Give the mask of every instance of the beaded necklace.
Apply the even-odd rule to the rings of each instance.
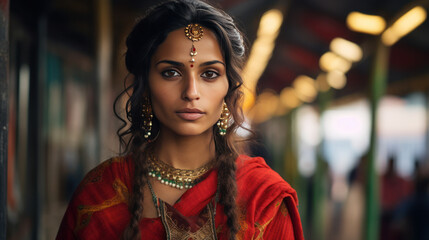
[[[149,161],[149,171],[148,175],[158,180],[163,184],[176,188],[181,189],[187,189],[191,188],[196,184],[201,181],[201,177],[210,170],[213,166],[213,161],[211,161],[205,165],[201,167],[194,170],[181,169],[175,168],[163,162],[158,160],[151,154],[148,159]]]

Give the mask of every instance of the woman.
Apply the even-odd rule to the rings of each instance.
[[[127,117],[130,123],[117,132],[125,146],[125,155],[106,161],[89,173],[76,191],[62,222],[57,239],[260,239],[304,239],[297,209],[297,199],[295,191],[276,173],[269,168],[262,159],[239,155],[234,143],[236,129],[243,121],[240,105],[242,80],[239,73],[243,63],[245,50],[242,36],[229,16],[223,12],[201,1],[177,0],[164,3],[152,9],[136,25],[127,39],[126,65],[133,78],[133,82],[123,93],[131,93],[126,105]]]

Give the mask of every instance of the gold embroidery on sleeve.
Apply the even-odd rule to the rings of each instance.
[[[239,240],[244,240],[245,238],[245,234],[248,228],[248,224],[246,220],[246,214],[247,212],[245,206],[242,204],[238,204],[238,221],[240,226],[237,234],[236,235],[236,239]]]
[[[287,216],[289,214],[288,211],[288,210],[284,202],[282,200],[282,203],[280,207],[280,212],[281,212],[283,216]]]
[[[273,219],[274,217],[270,219],[265,223],[264,224],[260,224],[257,222],[255,222],[255,227],[258,231],[259,229],[259,233],[258,235],[255,239],[255,240],[262,239],[263,239],[263,236],[265,229],[268,225]]]
[[[259,224],[258,222],[255,222],[255,228],[260,231],[259,232],[258,236],[254,239],[256,240],[261,239],[261,240],[263,239],[263,235],[267,226],[268,226],[275,217],[274,215],[273,217],[263,224]],[[283,216],[287,216],[288,212],[287,208],[284,202],[285,201],[280,201],[282,202],[277,202],[275,206],[280,208],[279,209],[279,210]]]
[[[112,186],[116,193],[116,194],[113,198],[106,200],[100,204],[96,205],[82,205],[78,206],[77,222],[75,230],[75,232],[80,231],[83,227],[87,226],[93,214],[94,213],[116,205],[122,203],[128,204],[129,200],[129,194],[128,189],[124,183],[120,179],[115,179]]]

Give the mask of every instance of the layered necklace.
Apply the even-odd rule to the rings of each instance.
[[[210,170],[213,166],[213,160],[203,166],[194,170],[182,169],[175,168],[157,159],[152,155],[150,155],[148,161],[149,159],[149,171],[148,175],[158,180],[163,184],[176,188],[181,189],[187,189],[191,188],[195,185],[202,180],[202,176]]]

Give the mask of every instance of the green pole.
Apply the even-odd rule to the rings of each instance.
[[[389,48],[385,46],[378,39],[377,48],[375,54],[371,79],[370,92],[371,118],[371,122],[370,145],[368,155],[368,160],[366,168],[366,174],[367,174],[365,190],[365,212],[364,225],[365,229],[364,240],[375,240],[379,238],[379,215],[380,211],[379,206],[379,183],[375,167],[377,153],[376,149],[377,139],[377,111],[379,102],[385,91],[388,72],[388,68]]]
[[[294,120],[296,115],[296,109],[292,109],[286,116],[286,127],[287,125],[286,132],[287,130],[286,137],[286,143],[284,155],[284,160],[283,171],[285,180],[287,180],[290,185],[296,188],[298,175],[297,161],[296,148],[295,139],[296,139],[295,135],[296,135],[294,124],[295,124]]]
[[[327,188],[326,175],[327,165],[322,153],[323,138],[318,147],[317,152],[317,159],[315,172],[313,178],[313,190],[312,207],[313,211],[311,219],[311,224],[312,228],[311,231],[312,239],[316,239],[321,240],[325,239],[326,234],[324,222],[324,206],[326,202],[327,196]],[[332,89],[324,92],[319,92],[318,102],[319,108],[319,115],[322,116],[327,107],[331,101],[332,97]]]

